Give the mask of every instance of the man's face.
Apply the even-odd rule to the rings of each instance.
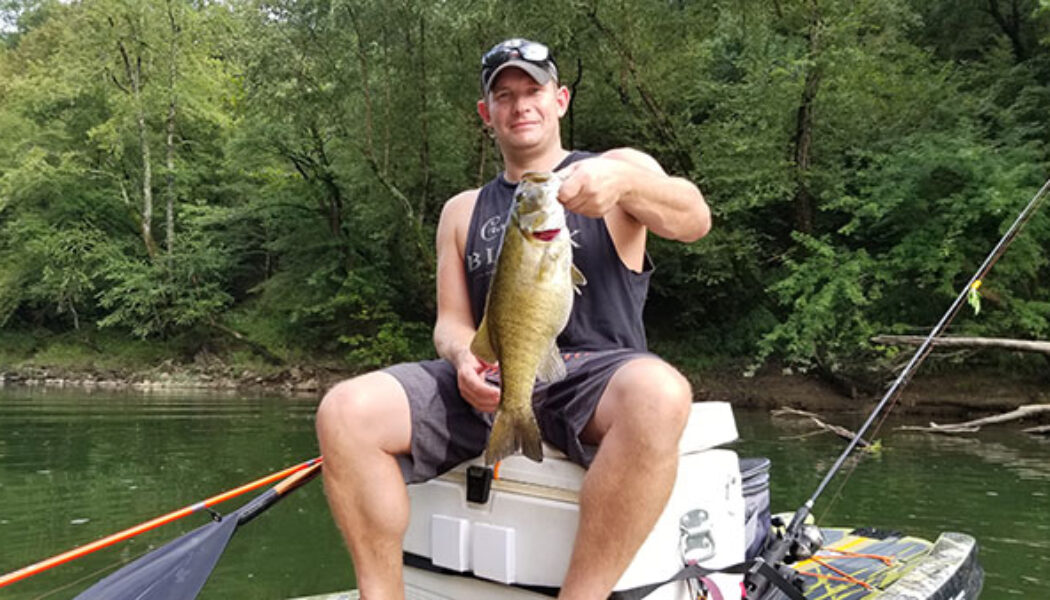
[[[566,87],[556,87],[556,83],[539,84],[521,69],[509,68],[501,72],[491,86],[489,95],[478,102],[478,112],[485,124],[492,128],[502,148],[528,148],[559,141],[559,120],[567,111],[569,95]]]

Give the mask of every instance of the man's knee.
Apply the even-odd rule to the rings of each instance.
[[[671,423],[687,419],[692,398],[692,389],[687,379],[673,367],[663,361],[655,360],[645,360],[629,366],[630,370],[624,383],[631,403],[637,405],[637,411]]]
[[[341,382],[330,389],[321,401],[316,414],[316,427],[322,446],[333,443],[342,443],[367,447],[378,447],[389,452],[396,453],[405,449],[409,443],[411,425],[407,399],[396,380],[384,373],[373,373]]]
[[[330,388],[322,399],[316,414],[316,425],[319,433],[326,432],[333,429],[344,429],[358,420],[354,418],[354,413],[361,412],[363,400],[359,392],[355,390],[356,386],[354,380],[345,380]]]
[[[669,364],[659,360],[645,359],[626,366],[624,372],[617,374],[619,414],[617,418],[622,420],[641,435],[649,438],[658,445],[662,442],[672,442],[675,447],[689,417],[692,400],[692,389],[687,379]]]

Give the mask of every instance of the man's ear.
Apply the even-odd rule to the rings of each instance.
[[[483,98],[478,100],[477,105],[477,111],[479,116],[483,122],[487,126],[491,126],[491,117],[488,106],[486,100]]]
[[[556,100],[558,107],[558,114],[559,118],[564,116],[567,112],[570,100],[570,92],[566,86],[559,86],[556,90]]]

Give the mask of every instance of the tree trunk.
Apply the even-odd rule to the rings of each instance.
[[[170,96],[167,119],[166,156],[166,184],[165,237],[166,251],[169,256],[173,253],[174,233],[175,175],[175,137],[177,106],[176,84],[177,74],[176,66],[178,47],[177,43],[178,39],[179,28],[175,20],[171,0],[168,0],[167,5],[171,36],[169,58],[169,92]]]
[[[795,167],[796,191],[794,199],[794,225],[796,230],[810,235],[814,228],[814,204],[811,192],[808,188],[807,176],[811,166],[811,153],[813,126],[813,107],[821,80],[821,69],[818,62],[821,19],[814,3],[812,18],[809,31],[807,35],[809,48],[808,55],[809,65],[806,72],[802,96],[796,115],[796,131],[794,136],[792,157]]]
[[[153,208],[151,162],[150,150],[144,114],[140,107],[137,117],[142,162],[142,237],[151,258],[155,258],[157,253],[156,246],[151,227]]]
[[[331,163],[328,157],[325,142],[316,124],[311,124],[310,129],[311,137],[314,143],[314,152],[318,158],[316,165],[315,174],[324,186],[327,193],[327,208],[330,233],[337,238],[342,235],[342,219],[344,204],[344,200],[341,189],[334,175]]]
[[[425,223],[431,182],[430,162],[428,104],[427,74],[425,28],[425,12],[421,9],[419,20],[419,44],[418,48],[419,64],[419,79],[418,86],[420,110],[420,156],[421,178],[421,191],[420,198],[416,213],[418,221]]]
[[[478,119],[478,169],[475,181],[475,187],[480,188],[486,180],[487,154],[491,142],[488,129]]]
[[[568,133],[569,142],[568,147],[571,149],[575,148],[575,113],[574,108],[577,89],[582,80],[583,64],[581,59],[577,56],[577,71],[575,79],[570,85],[571,90],[568,111],[569,130]]]
[[[173,96],[169,105],[166,146],[166,187],[167,191],[165,213],[165,237],[166,251],[169,256],[173,253],[174,229],[175,178],[175,153],[174,140],[176,109],[176,102]]]
[[[122,40],[117,44],[123,60],[126,76],[129,82],[136,112],[136,118],[142,164],[142,183],[141,235],[147,251],[151,259],[157,256],[157,247],[151,229],[153,206],[151,160],[151,155],[141,91],[141,57],[136,57],[134,64]]]
[[[1023,40],[1021,32],[1022,18],[1018,0],[1010,0],[1011,14],[1007,16],[1002,13],[999,4],[999,0],[988,0],[988,10],[992,17],[1010,41],[1012,50],[1018,64],[1028,59],[1028,52]]]
[[[364,115],[365,133],[365,152],[368,157],[375,159],[373,130],[374,125],[372,91],[371,93],[369,65],[367,57],[366,44],[363,37],[358,18],[351,5],[347,4],[346,8],[354,28],[356,40],[356,53],[361,73],[361,85],[365,111]]]

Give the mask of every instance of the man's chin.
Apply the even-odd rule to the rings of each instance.
[[[533,149],[544,145],[545,138],[540,131],[529,131],[528,132],[512,133],[501,140],[501,146],[510,149],[522,150]]]

